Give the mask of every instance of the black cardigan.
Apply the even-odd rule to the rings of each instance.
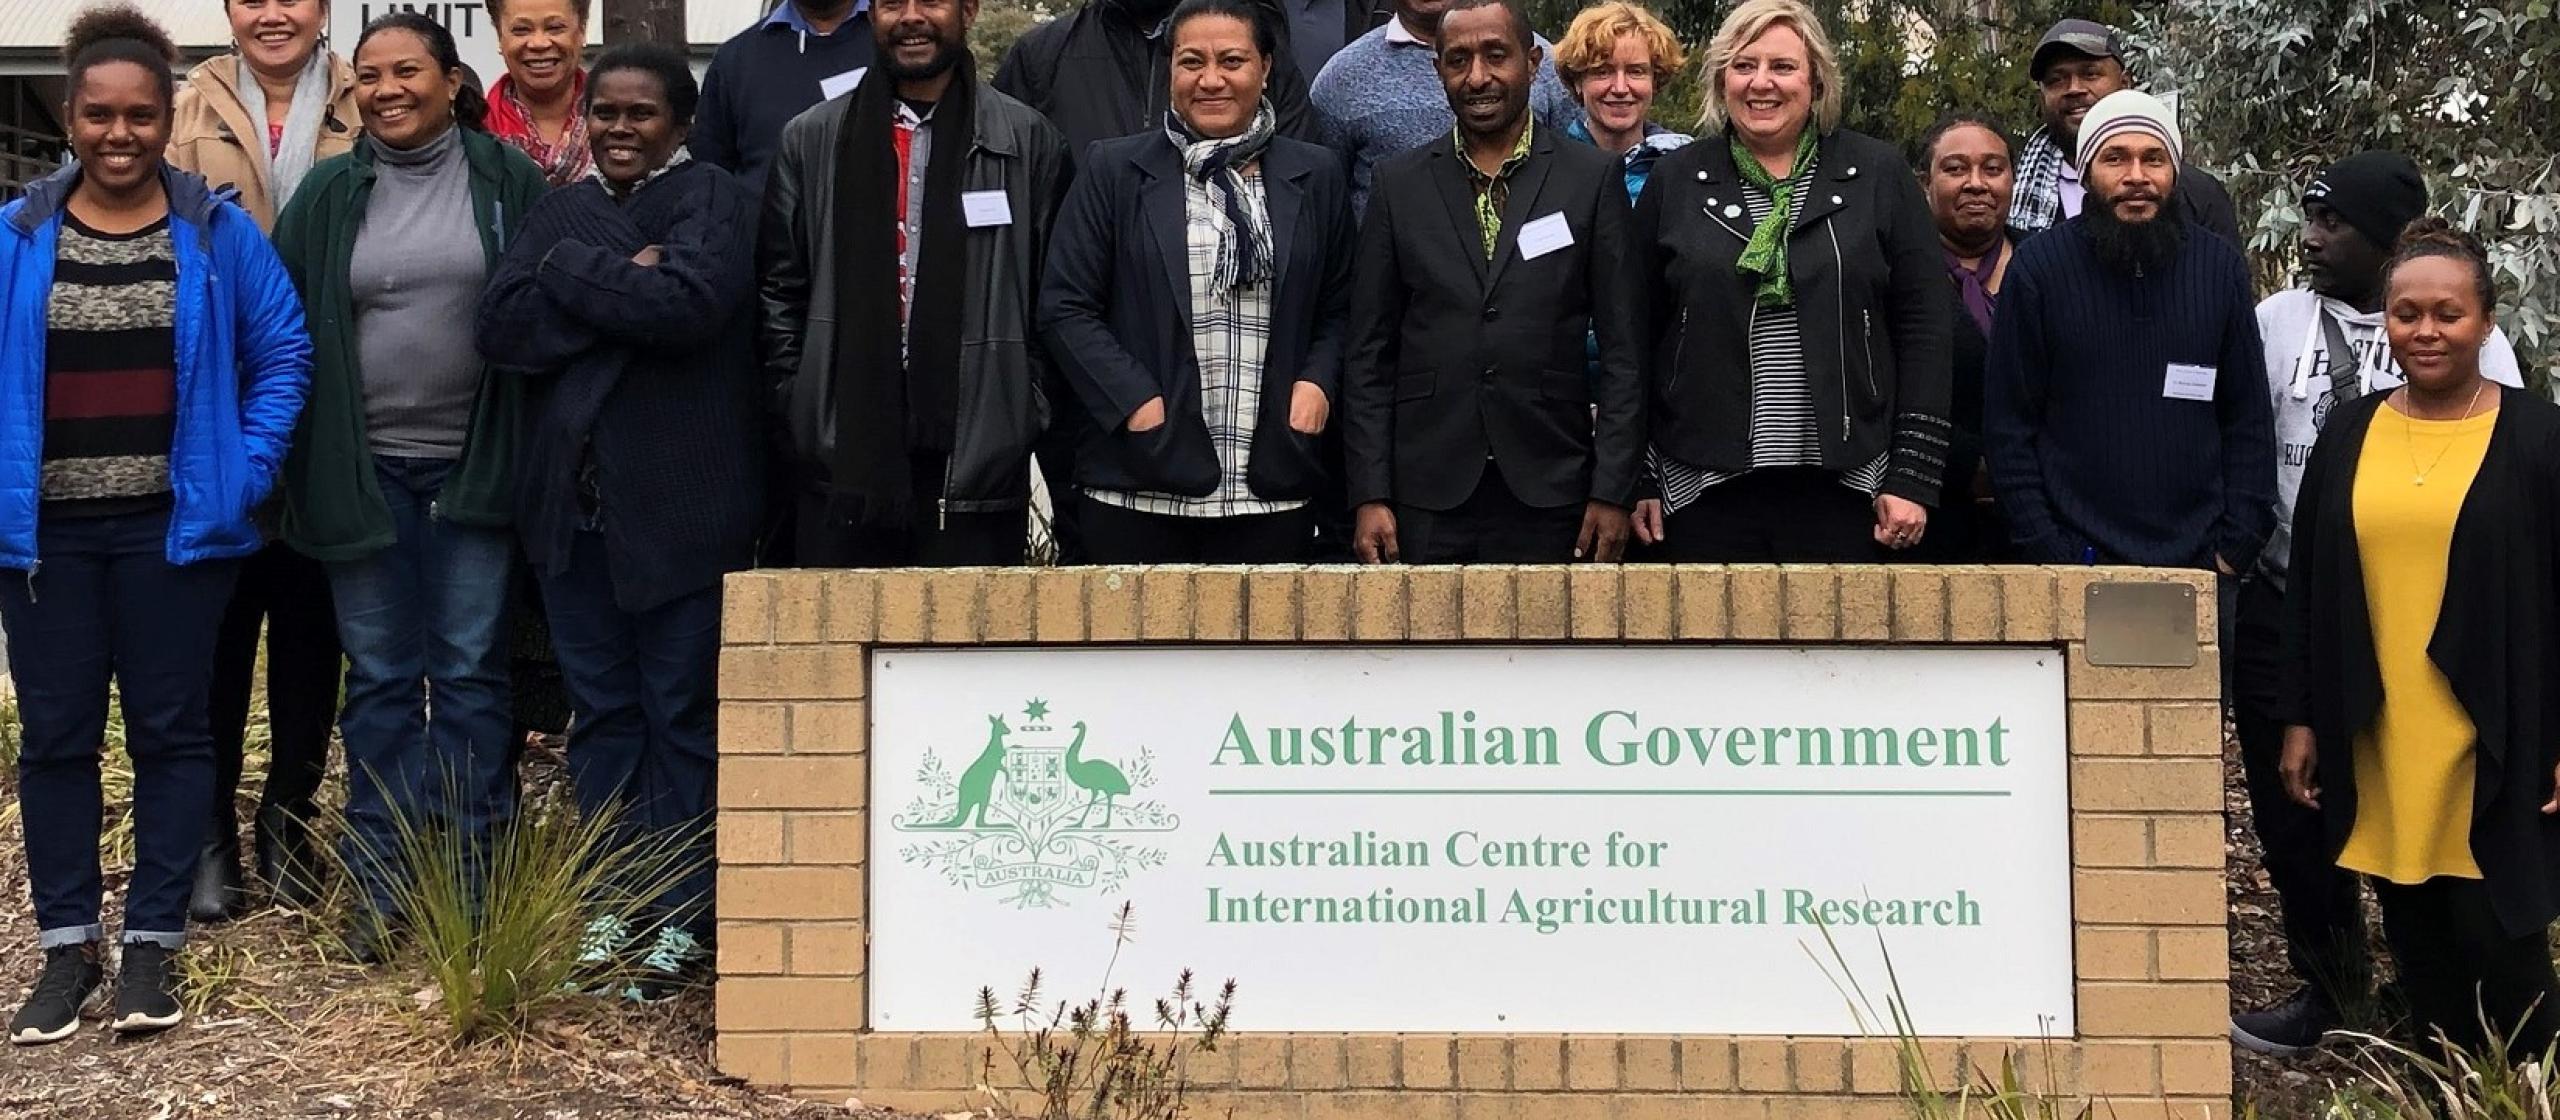
[[[2520,390],[2506,388],[2483,465],[2462,505],[2453,532],[2445,600],[2428,651],[2477,729],[2477,772],[2469,842],[2497,911],[2510,936],[2528,937],[2560,915],[2560,820],[2539,811],[2552,795],[2560,748],[2560,558],[2560,407]],[[2371,726],[2382,698],[2351,502],[2358,461],[2375,412],[2390,395],[2377,393],[2345,406],[2325,425],[2308,463],[2297,501],[2288,604],[2286,722],[2311,727],[2317,740],[2324,829],[2332,857],[2342,850],[2354,823],[2353,735]]]
[[[528,428],[517,479],[517,524],[530,561],[547,576],[565,572],[578,520],[578,474],[591,460],[603,511],[603,532],[617,604],[626,611],[644,611],[717,584],[724,574],[749,567],[762,506],[764,444],[755,335],[754,241],[756,201],[729,172],[696,160],[673,168],[620,204],[592,179],[557,188],[540,199],[484,290],[478,325],[480,350],[495,366],[529,376]],[[650,243],[663,247],[659,266],[639,268],[629,258]]]

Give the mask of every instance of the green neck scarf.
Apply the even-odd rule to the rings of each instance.
[[[1784,247],[1796,190],[1805,178],[1818,142],[1815,130],[1809,127],[1802,132],[1787,178],[1781,181],[1769,173],[1738,137],[1730,134],[1728,138],[1733,159],[1745,181],[1768,192],[1773,202],[1767,214],[1757,224],[1735,265],[1738,271],[1754,280],[1754,300],[1758,307],[1777,308],[1790,306],[1794,303]]]

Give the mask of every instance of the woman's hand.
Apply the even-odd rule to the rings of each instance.
[[[1926,508],[1914,502],[1890,495],[1878,495],[1873,502],[1876,522],[1874,538],[1878,545],[1892,549],[1906,549],[1919,543],[1925,531],[1928,516]]]
[[[1157,396],[1150,399],[1139,407],[1125,422],[1126,429],[1133,434],[1149,432],[1161,427],[1166,423],[1166,406],[1163,397]]]
[[[1647,546],[1659,544],[1665,539],[1663,505],[1659,499],[1642,499],[1637,502],[1632,513],[1631,521],[1633,534],[1637,541]]]
[[[663,250],[661,246],[653,244],[645,246],[636,253],[631,259],[634,264],[643,267],[655,267],[663,261]]]
[[[2554,793],[2551,799],[2540,810],[2547,815],[2560,815],[2560,767],[2555,767],[2554,779],[2555,783]]]
[[[2293,800],[2308,808],[2319,809],[2320,787],[2316,784],[2317,758],[2315,737],[2311,727],[2296,725],[2285,728],[2280,765],[2280,772],[2284,787]],[[2544,806],[2545,813],[2560,812],[2560,798],[2555,798],[2555,804]]]
[[[1321,388],[1309,381],[1294,382],[1289,412],[1289,424],[1291,429],[1301,435],[1316,436],[1323,432],[1329,420],[1329,401]]]

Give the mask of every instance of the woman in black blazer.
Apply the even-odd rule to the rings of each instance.
[[[2560,689],[2560,463],[2560,408],[2527,392],[2486,383],[2478,364],[2498,297],[2493,270],[2479,241],[2431,216],[2411,224],[2386,272],[2385,331],[2407,384],[2342,405],[2317,438],[2297,499],[2291,561],[2283,781],[2294,800],[2319,811],[2337,864],[2370,877],[2386,934],[2418,1031],[2482,1054],[2484,1024],[2520,1059],[2543,1055],[2560,1029],[2560,985],[2546,935],[2560,908]]]
[[[1043,338],[1095,423],[1077,456],[1078,510],[1090,559],[1103,563],[1285,563],[1305,560],[1315,526],[1309,505],[1328,476],[1317,448],[1329,418],[1342,364],[1354,232],[1345,173],[1333,153],[1276,135],[1274,113],[1262,94],[1278,42],[1265,14],[1244,0],[1186,0],[1171,16],[1171,109],[1162,128],[1092,145],[1060,214],[1038,312]]]
[[[1693,562],[1859,562],[1919,543],[1942,484],[1949,444],[1951,291],[1930,210],[1907,165],[1893,146],[1839,127],[1842,76],[1821,23],[1800,0],[1748,0],[1733,10],[1706,51],[1709,103],[1698,141],[1660,160],[1635,211],[1635,239],[1650,258],[1653,341],[1649,466],[1654,491],[1638,504],[1634,528],[1653,559]]]

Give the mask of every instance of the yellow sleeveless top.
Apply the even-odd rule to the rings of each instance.
[[[2437,877],[2482,878],[2468,839],[2473,818],[2476,729],[2428,652],[2448,580],[2450,545],[2457,517],[2487,452],[2497,411],[2455,421],[2418,420],[2387,405],[2377,410],[2362,447],[2352,494],[2354,524],[2383,695],[2373,725],[2356,736],[2353,753],[2356,818],[2339,866],[2409,886]]]

